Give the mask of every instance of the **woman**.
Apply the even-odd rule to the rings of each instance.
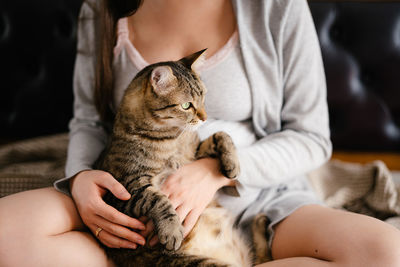
[[[269,1],[221,0],[145,0],[140,4],[135,1],[91,1],[83,3],[80,18],[78,51],[74,77],[75,113],[70,125],[70,141],[66,172],[68,177],[57,182],[56,187],[61,193],[52,188],[27,191],[0,199],[0,266],[71,266],[112,266],[93,236],[86,231],[85,224],[101,242],[108,246],[134,249],[145,242],[144,237],[152,228],[137,219],[127,217],[105,204],[100,197],[108,190],[124,201],[131,196],[110,174],[89,168],[105,145],[107,126],[126,86],[136,73],[147,64],[161,61],[174,60],[208,47],[208,56],[201,74],[208,90],[206,107],[210,120],[198,132],[203,137],[222,128],[231,135],[239,150],[242,173],[236,182],[229,181],[219,173],[217,161],[210,159],[202,159],[183,167],[166,180],[163,189],[177,208],[177,212],[184,221],[185,233],[189,232],[204,208],[216,193],[220,203],[236,215],[240,226],[246,231],[246,222],[259,212],[264,212],[270,220],[271,252],[274,260],[259,266],[400,266],[400,232],[388,225],[373,218],[328,208],[321,204],[306,184],[304,174],[327,161],[331,152],[323,68],[317,39],[306,0],[273,0]]]

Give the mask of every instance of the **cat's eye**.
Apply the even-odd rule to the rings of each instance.
[[[181,103],[181,107],[185,110],[189,109],[191,107],[191,103],[190,102],[186,102],[182,104]]]

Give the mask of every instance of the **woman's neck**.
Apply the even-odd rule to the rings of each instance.
[[[187,29],[205,27],[209,24],[218,22],[227,11],[230,7],[230,0],[150,0],[144,0],[142,5],[137,12],[132,18],[134,22],[141,22],[145,21],[152,24],[166,29],[179,30],[183,31]],[[200,20],[204,18],[208,20]]]
[[[129,18],[129,23],[130,31],[134,33],[135,37],[130,39],[142,55],[149,63],[160,61],[160,57],[165,60],[175,60],[204,48],[208,48],[208,55],[214,54],[219,48],[223,46],[235,30],[236,26],[235,18],[231,2],[231,0],[144,0],[143,4],[135,14]]]

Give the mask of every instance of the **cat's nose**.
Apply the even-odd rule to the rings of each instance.
[[[200,120],[205,121],[207,120],[207,115],[204,109],[199,109],[201,110],[197,110],[197,115]]]

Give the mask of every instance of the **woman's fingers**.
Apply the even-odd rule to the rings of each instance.
[[[174,210],[175,209],[176,211],[177,207],[178,207],[182,205],[183,203],[182,195],[172,194],[171,193],[168,197],[169,200]]]
[[[149,220],[150,219],[146,216],[142,216],[137,219],[144,224],[148,224],[147,223]]]
[[[97,185],[98,185],[109,190],[113,195],[119,199],[124,200],[129,200],[131,196],[130,194],[123,185],[116,180],[111,174],[104,172],[100,178],[96,180]]]
[[[145,230],[145,225],[141,222],[140,221],[125,214],[120,212],[111,206],[110,206],[104,202],[102,203],[105,205],[100,205],[96,210],[97,215],[98,215],[102,217],[108,221],[121,225],[134,229],[139,230]]]
[[[130,195],[122,185],[108,173],[102,171],[92,170],[80,172],[71,182],[71,192],[81,217],[83,221],[103,244],[113,247],[136,248],[138,244],[144,244],[145,240],[140,234],[129,229],[144,230],[145,226],[143,223],[120,212],[103,201],[102,197],[108,189],[117,197],[123,200],[129,199]]]
[[[201,211],[196,209],[195,210],[191,210],[187,216],[186,217],[183,224],[184,230],[184,238],[188,235],[196,223],[198,219],[201,214]]]
[[[153,232],[155,227],[154,228],[154,224],[153,221],[149,220],[148,220],[146,224],[145,230],[138,232],[144,237],[146,238],[150,235],[149,234]]]
[[[145,230],[140,232],[140,236],[141,235],[146,238],[150,236],[151,237],[150,241],[149,240],[149,245],[152,246],[156,245],[159,241],[158,237],[154,230],[155,228],[153,221],[146,218],[147,222],[146,224],[146,228]],[[151,235],[152,235],[153,235],[152,238]]]
[[[158,235],[154,235],[150,241],[149,240],[149,244],[150,246],[154,246],[158,243],[159,243]]]
[[[180,219],[181,224],[185,219],[191,210],[191,208],[185,205],[180,205],[180,206],[176,208],[176,211]]]
[[[143,236],[136,232],[132,231],[129,229],[123,226],[109,222],[109,221],[102,219],[104,218],[98,217],[99,222],[97,224],[105,231],[117,237],[122,238],[137,244],[144,245],[145,243],[145,239]]]
[[[111,234],[106,230],[104,229],[97,233],[97,239],[98,239],[105,245],[112,248],[126,248],[135,249],[137,248],[137,244]],[[95,233],[99,226],[93,225],[94,226],[90,227],[93,233]]]

